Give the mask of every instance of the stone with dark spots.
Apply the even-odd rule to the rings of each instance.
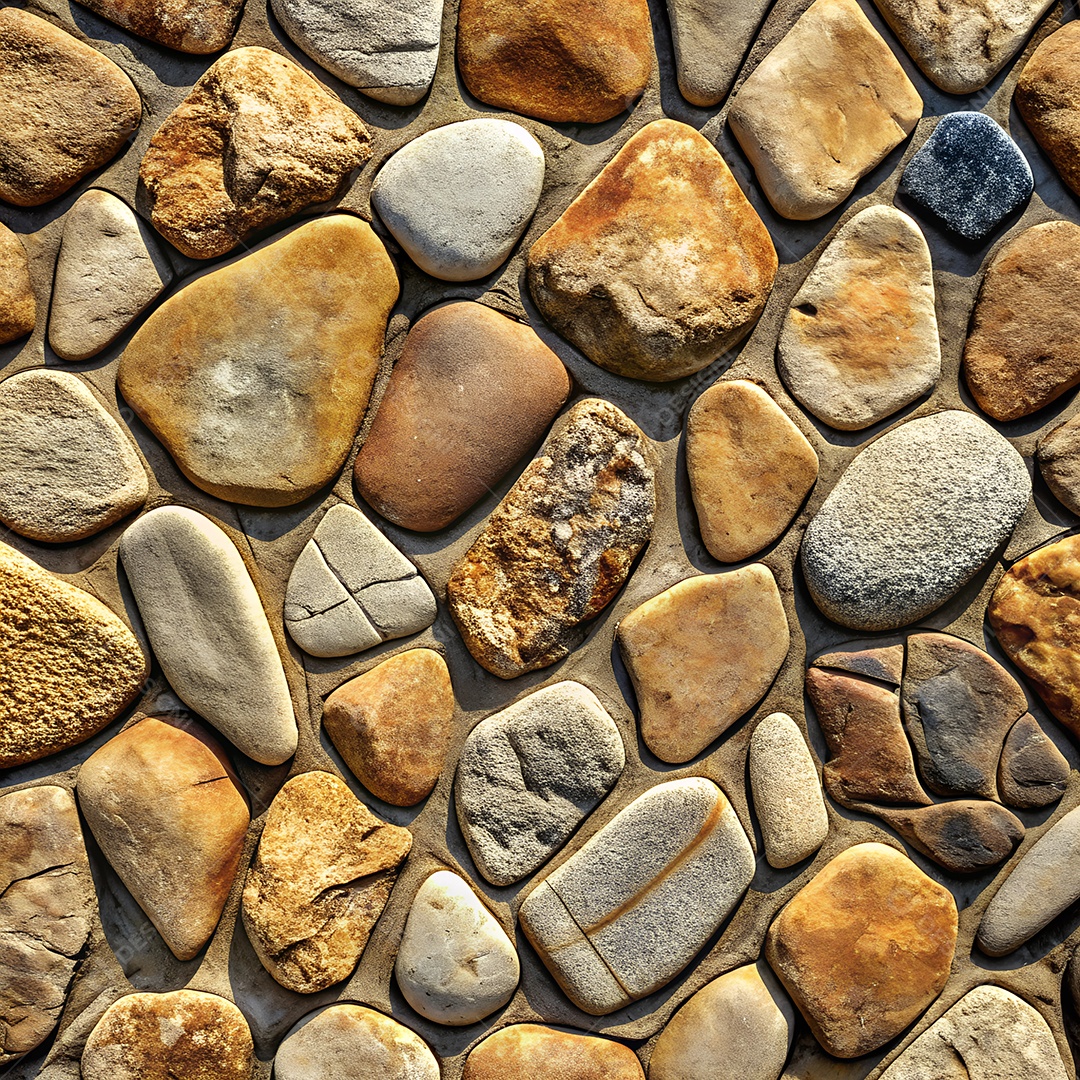
[[[898,687],[901,683],[904,661],[904,647],[902,643],[890,646],[852,648],[821,655],[813,663],[814,667],[834,669],[860,675]]]
[[[1023,809],[1037,809],[1057,801],[1064,794],[1070,773],[1069,762],[1044,732],[1033,716],[1026,714],[1017,721],[1006,738],[999,765],[998,786],[1002,800],[1010,805]]]

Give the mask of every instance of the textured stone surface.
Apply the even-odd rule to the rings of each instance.
[[[787,655],[791,635],[773,573],[760,563],[722,574],[702,575],[684,580],[638,607],[621,621],[617,634],[620,653],[632,679],[638,703],[641,735],[649,749],[665,762],[686,762],[701,752],[764,696]]]
[[[169,506],[154,509],[127,529],[120,543],[120,558],[157,661],[176,694],[246,755],[263,764],[281,764],[297,750],[297,729],[288,687],[268,620],[242,557],[228,536],[210,519],[188,508]]]
[[[0,222],[0,344],[5,344],[31,333],[36,325],[36,302],[30,279],[27,252],[18,236]]]
[[[820,656],[814,662],[814,666],[829,668],[866,677],[896,688],[901,684],[904,663],[904,644],[899,644],[870,647],[854,644]]]
[[[184,286],[150,316],[125,349],[118,372],[119,390],[195,485],[222,499],[262,506],[292,505],[323,487],[341,469],[365,411],[382,352],[387,318],[398,296],[397,274],[385,249],[368,224],[348,215],[332,215],[304,224],[279,239]]]
[[[230,51],[216,61],[155,133],[141,163],[140,178],[150,197],[153,226],[183,253],[193,258],[210,258],[225,254],[255,231],[276,224],[312,204],[328,201],[341,191],[350,173],[370,157],[369,135],[359,118],[305,71],[281,55],[256,45]]]
[[[137,35],[185,53],[206,54],[222,50],[230,44],[243,4],[243,0],[80,0],[92,11]]]
[[[458,766],[455,798],[458,822],[477,867],[487,880],[498,886],[510,885],[532,873],[563,845],[584,818],[610,792],[626,765],[624,748],[617,727],[593,692],[576,682],[561,682],[537,691],[477,724],[465,741]]]
[[[1023,809],[1035,809],[1057,801],[1064,794],[1070,771],[1069,763],[1031,715],[1027,714],[1021,717],[1008,733],[1002,751],[998,773],[998,788],[1004,803]]]
[[[621,588],[636,557],[651,535],[655,503],[655,484],[648,446],[642,431],[618,408],[598,398],[578,401],[557,424],[543,447],[494,511],[481,534],[451,572],[447,588],[449,606],[462,637],[478,664],[504,679],[550,665],[566,656],[585,637],[588,622],[601,612]]]
[[[1080,418],[1074,417],[1043,437],[1038,444],[1037,457],[1040,472],[1054,496],[1075,514],[1080,514]]]
[[[612,160],[531,248],[527,260],[529,289],[545,320],[596,364],[620,375],[661,382],[689,375],[708,365],[747,336],[765,307],[777,268],[777,256],[768,232],[714,146],[690,126],[666,119],[650,123],[629,139]]]
[[[463,1080],[531,1080],[542,1075],[548,1080],[644,1080],[644,1073],[636,1056],[627,1046],[612,1040],[533,1024],[515,1024],[502,1029],[489,1036],[473,1048],[466,1061]]]

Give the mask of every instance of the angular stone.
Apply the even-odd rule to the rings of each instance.
[[[754,555],[777,539],[791,522],[818,477],[818,455],[802,433],[765,391],[752,382],[738,380],[717,382],[699,397],[688,414],[685,450],[689,479],[703,541],[710,554],[720,562],[739,562]]]
[[[95,752],[80,768],[77,785],[80,808],[103,854],[174,953],[180,960],[193,960],[214,933],[239,867],[250,816],[243,789],[220,745],[195,722],[150,717],[120,733]]]
[[[904,644],[895,645],[869,648],[849,647],[839,651],[821,655],[814,662],[814,667],[829,668],[859,675],[894,686],[899,687],[902,677],[904,662]]]
[[[764,696],[787,655],[791,634],[773,573],[760,563],[729,572],[686,579],[638,607],[620,622],[617,635],[620,653],[633,682],[638,703],[641,735],[650,751],[665,762],[682,763],[698,755]]]
[[[519,912],[520,925],[555,979],[577,1007],[593,1015],[606,1015],[665,986],[690,963],[739,902],[754,875],[755,861],[751,846],[730,803],[715,784],[700,776],[657,784],[633,801],[529,894]]]
[[[829,243],[790,304],[778,342],[777,368],[792,395],[819,419],[840,430],[860,430],[880,421],[933,389],[939,379],[941,363],[931,255],[923,234],[912,219],[889,205],[874,205],[861,211],[844,224]]]
[[[429,876],[419,889],[411,906],[395,964],[395,975],[402,994],[415,1011],[426,1018],[445,1025],[462,1026],[479,1021],[506,1005],[517,988],[520,972],[519,958],[506,932],[459,875],[446,869]]]
[[[15,1060],[39,1046],[50,1034],[57,1023],[94,922],[96,899],[74,800],[69,792],[56,786],[36,786],[0,797],[0,1068],[6,1070]]]
[[[62,581],[13,549],[0,542],[0,593],[3,597],[3,617],[0,621],[0,769],[26,764],[85,741],[117,717],[136,696],[149,673],[149,663],[133,633],[109,608],[87,592]]]
[[[498,886],[511,885],[535,871],[566,842],[580,823],[612,789],[625,767],[625,752],[617,727],[593,692],[577,682],[561,682],[537,691],[477,724],[464,743],[457,771],[455,802],[458,821],[472,857],[484,878]]]
[[[125,203],[106,191],[92,189],[82,194],[65,217],[63,238],[55,274],[49,320],[49,343],[55,353],[67,361],[81,361],[92,357],[109,345],[143,312],[171,282],[174,274],[148,226],[141,223]]]
[[[0,222],[0,344],[6,344],[32,332],[36,324],[36,300],[32,289],[27,252],[18,236]]]
[[[56,26],[21,9],[6,6],[0,13],[0,129],[5,135],[0,150],[0,199],[21,206],[36,206],[62,195],[87,175],[111,160],[139,126],[142,109],[139,93],[123,70],[102,54]]]
[[[412,327],[355,464],[356,491],[382,516],[403,527],[426,533],[443,529],[491,491],[525,453],[535,446],[569,395],[570,381],[564,365],[527,324],[519,323],[483,305],[466,301],[452,302],[428,312]]]
[[[435,597],[415,566],[358,510],[340,502],[327,511],[294,565],[286,590],[284,614],[286,628],[299,646],[313,655],[327,657],[349,655],[382,642],[418,632],[434,623],[437,609]]]
[[[185,507],[163,506],[149,512],[125,531],[118,553],[153,650],[167,681],[182,701],[222,733],[238,750],[264,765],[284,763],[296,750],[298,734],[289,689],[266,614],[241,555],[227,535],[207,517]]]
[[[766,935],[765,954],[821,1045],[836,1058],[854,1058],[874,1051],[899,1034],[927,1008],[942,990],[949,975],[957,938],[958,916],[952,895],[898,851],[879,843],[864,843],[848,849],[836,857],[782,909]]]
[[[1075,416],[1039,440],[1037,458],[1041,474],[1054,496],[1071,512],[1080,515],[1080,417]]]
[[[638,554],[650,538],[655,508],[655,482],[647,441],[637,425],[612,404],[596,398],[578,401],[560,420],[541,449],[491,515],[483,531],[452,571],[447,585],[448,605],[467,647],[480,665],[503,679],[551,665],[566,656],[586,636],[589,621],[597,616],[621,589]]]
[[[460,7],[457,38],[457,60],[466,89],[483,103],[551,122],[595,123],[607,120],[626,110],[643,93],[653,67],[652,27],[646,0],[596,0],[587,5],[568,8],[557,0],[463,0]]]
[[[888,630],[916,621],[942,605],[969,582],[1010,535],[1031,497],[1031,481],[1021,456],[999,433],[970,413],[950,410],[908,421],[874,441],[853,460],[807,528],[801,550],[802,567],[813,599],[828,618],[861,630]]]
[[[1009,732],[1002,751],[998,774],[998,789],[1004,802],[1021,809],[1037,809],[1059,800],[1064,794],[1070,773],[1069,763],[1031,715],[1027,714],[1021,717]]]
[[[148,494],[148,478],[130,437],[109,414],[81,379],[70,373],[43,368],[22,371],[0,383],[0,521],[22,535],[44,542],[69,542],[89,538],[142,506]]]
[[[371,189],[372,206],[411,259],[426,273],[446,281],[470,281],[491,275],[506,259],[526,229],[539,201],[545,173],[545,155],[539,143],[519,124],[496,118],[481,118],[450,124],[429,131],[401,147],[381,168]]]
[[[388,899],[399,870],[413,843],[409,830],[381,822],[362,805],[343,782],[326,772],[309,772],[293,777],[281,788],[270,807],[255,858],[244,888],[241,912],[247,936],[264,967],[283,987],[297,993],[315,993],[347,978],[358,964],[371,932]]]
[[[815,0],[778,45],[760,63],[738,91],[728,117],[730,127],[746,153],[771,204],[782,215],[799,221],[823,217],[846,200],[859,180],[876,166],[916,128],[924,102],[889,48],[854,0]]]
[[[690,126],[666,119],[651,123],[636,133],[554,224],[532,246],[527,261],[529,289],[545,320],[596,364],[618,374],[650,381],[670,381],[696,372],[739,343],[755,325],[768,299],[778,265],[776,253],[766,228],[713,145]]]
[[[306,72],[280,54],[253,45],[230,51],[216,61],[155,133],[142,160],[139,176],[149,194],[153,226],[183,253],[195,259],[222,256],[254,232],[282,221],[308,206],[330,200],[342,190],[350,174],[371,156],[370,136],[359,117]],[[338,259],[348,263],[354,256],[338,252]]]
[[[465,1063],[463,1080],[533,1080],[540,1075],[554,1080],[645,1080],[641,1064],[629,1047],[609,1039],[533,1024],[515,1024],[504,1028],[487,1037],[473,1048]]]
[[[388,315],[399,295],[397,276],[386,250],[365,221],[337,214],[305,223],[283,237],[189,283],[153,312],[125,349],[118,372],[119,390],[195,485],[224,500],[274,507],[298,503],[328,483],[343,465],[366,409],[382,351]]]
[[[136,35],[184,53],[207,54],[222,50],[230,44],[243,4],[243,0],[110,0],[79,0],[89,9]]]

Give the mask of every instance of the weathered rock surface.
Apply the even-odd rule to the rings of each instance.
[[[664,761],[681,763],[694,758],[764,696],[788,653],[790,634],[779,591],[771,571],[760,563],[733,571],[685,579],[640,606],[623,619],[617,631],[618,648],[636,689],[641,735],[649,749]]]
[[[80,0],[92,11],[137,35],[185,53],[206,54],[219,51],[229,46],[245,0],[131,0]]]
[[[1031,715],[1027,714],[1021,717],[1009,732],[1003,747],[998,772],[998,788],[1004,803],[1023,809],[1036,809],[1057,801],[1064,794],[1070,772],[1069,763]]]
[[[255,858],[244,888],[241,912],[247,936],[263,965],[283,987],[297,993],[315,993],[347,978],[358,963],[373,928],[388,899],[400,867],[412,845],[409,830],[381,822],[360,803],[343,782],[326,772],[307,772],[294,777],[281,788],[270,807]]]
[[[857,182],[879,164],[913,130],[922,113],[923,101],[889,48],[854,0],[815,0],[781,42],[762,60],[737,93],[727,121],[754,168],[767,197],[779,214],[797,220],[811,220],[825,215],[849,197]]]
[[[819,656],[814,662],[814,666],[834,669],[863,676],[898,688],[901,682],[904,664],[904,644],[892,645],[866,647],[856,644]]]
[[[598,398],[576,402],[556,426],[542,448],[495,510],[475,542],[452,571],[447,588],[449,606],[462,637],[476,661],[498,677],[509,678],[550,665],[566,656],[585,637],[588,621],[596,617],[620,590],[637,555],[650,538],[655,507],[655,483],[647,441],[638,427],[616,407]]]
[[[1038,443],[1037,458],[1040,472],[1054,496],[1074,514],[1080,514],[1080,417],[1074,417],[1043,437]]]
[[[140,166],[140,178],[149,193],[153,226],[183,253],[193,258],[210,258],[225,254],[254,232],[282,221],[310,205],[327,201],[339,194],[351,172],[371,157],[370,139],[361,119],[302,69],[278,53],[254,45],[227,52],[206,71],[189,94],[155,133]]]
[[[579,682],[561,682],[537,691],[477,724],[464,743],[458,767],[455,794],[457,817],[471,855],[483,876],[497,886],[507,886],[529,875],[565,844],[579,824],[611,790],[625,767],[625,752],[617,727],[596,696]]]
[[[347,215],[331,215],[305,224],[275,241],[184,286],[150,316],[125,349],[118,372],[119,390],[195,485],[222,499],[262,506],[284,506],[302,501],[329,482],[343,466],[368,403],[383,347],[387,318],[398,296],[397,276],[388,254],[367,223]]]
[[[69,542],[84,539],[119,521],[142,505],[148,495],[148,478],[129,435],[117,424],[81,379],[69,373],[44,368],[19,372],[0,383],[0,521],[22,535],[44,542]]]
[[[766,228],[712,144],[688,125],[665,119],[651,123],[628,140],[615,157],[530,249],[527,262],[529,289],[545,320],[596,364],[618,374],[650,381],[670,381],[696,372],[739,343],[750,332],[765,307],[779,263]]]
[[[604,1015],[652,993],[672,980],[694,957],[739,902],[754,875],[755,861],[751,846],[730,803],[719,788],[706,778],[692,777],[658,784],[637,798],[531,892],[519,911],[520,924],[546,966],[575,1005],[594,1015]]]
[[[609,1039],[566,1031],[535,1024],[514,1024],[492,1034],[475,1046],[466,1060],[463,1080],[526,1080],[540,1076],[553,1080],[644,1080],[644,1073],[637,1057],[629,1047]]]
[[[6,344],[32,332],[36,324],[36,301],[31,285],[27,252],[18,236],[0,222],[0,344]]]
[[[228,536],[208,518],[185,507],[165,506],[151,511],[126,530],[119,546],[120,558],[156,658],[175,693],[246,755],[263,764],[281,764],[296,751],[298,734],[289,690],[269,623],[244,561]]]
[[[421,886],[413,902],[395,962],[395,978],[406,1000],[421,1015],[438,1023],[461,1027],[478,1021],[503,1007],[515,993],[521,970],[516,950],[504,930],[460,876],[446,869],[430,876]]]

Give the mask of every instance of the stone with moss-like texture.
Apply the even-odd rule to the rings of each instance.
[[[20,238],[0,222],[0,344],[6,344],[32,332],[36,324],[36,300],[32,289],[27,252]]]
[[[462,1080],[533,1080],[540,1076],[553,1080],[644,1080],[644,1073],[638,1059],[629,1047],[609,1039],[561,1030],[536,1024],[515,1024],[497,1031],[476,1045],[467,1057]]]

